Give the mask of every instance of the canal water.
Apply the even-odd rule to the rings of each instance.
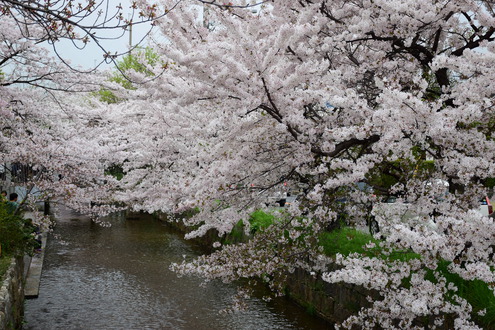
[[[126,219],[122,216],[109,218],[110,227],[99,226],[86,217],[66,209],[60,209],[57,214],[57,224],[47,243],[40,288],[39,297],[27,300],[25,306],[25,323],[23,329],[49,330],[60,329],[220,329],[329,329],[330,325],[313,316],[286,298],[278,298],[266,303],[261,297],[248,300],[248,311],[224,314],[218,312],[230,306],[232,297],[236,291],[235,285],[213,281],[201,287],[202,280],[194,277],[179,277],[169,270],[170,263],[182,260],[184,256],[199,255],[199,248],[159,221],[149,216],[142,216],[138,219]]]

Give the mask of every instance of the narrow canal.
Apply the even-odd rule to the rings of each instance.
[[[330,325],[308,314],[301,308],[285,298],[276,299],[268,303],[259,298],[249,300],[249,309],[245,312],[221,315],[219,311],[229,306],[231,298],[236,291],[235,285],[212,282],[200,287],[201,279],[190,277],[178,277],[168,269],[171,262],[182,260],[183,256],[197,256],[198,248],[157,220],[147,216],[138,219],[110,218],[111,227],[103,227],[94,223],[86,217],[67,210],[59,210],[57,216],[57,224],[49,239],[46,249],[39,298],[26,300],[24,329],[187,329],[328,329]]]

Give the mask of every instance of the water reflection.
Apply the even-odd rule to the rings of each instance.
[[[178,261],[185,256],[197,255],[195,246],[185,241],[161,223],[149,217],[142,217],[137,220],[127,220],[117,217],[110,219],[112,227],[102,227],[68,210],[59,210],[58,223],[47,246],[39,298],[26,301],[25,324],[24,329],[215,329],[326,329],[329,325],[309,315],[286,299],[281,299],[269,304],[259,299],[250,299],[248,312],[224,315],[218,311],[229,306],[231,297],[236,291],[235,286],[216,282],[200,287],[201,280],[196,278],[178,277],[168,269],[171,262]]]

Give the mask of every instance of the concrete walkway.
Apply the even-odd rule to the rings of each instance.
[[[44,257],[46,245],[47,237],[47,232],[42,233],[42,241],[41,252],[37,252],[31,257],[27,256],[24,260],[25,264],[25,298],[34,298],[38,297],[41,277],[42,268]]]

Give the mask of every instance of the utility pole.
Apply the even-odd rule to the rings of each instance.
[[[132,17],[129,13],[128,15],[129,29],[129,53],[131,52],[132,48],[132,30],[133,24]]]
[[[129,26],[129,50],[131,51],[132,49],[132,20]]]

